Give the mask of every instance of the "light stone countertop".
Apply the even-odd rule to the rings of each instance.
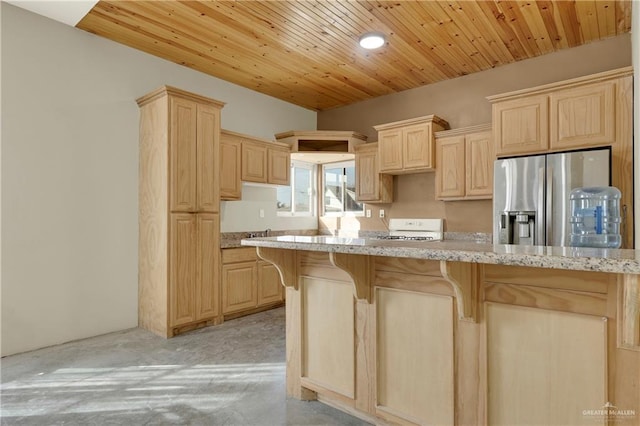
[[[492,245],[484,242],[462,241],[399,241],[379,240],[368,238],[350,238],[330,236],[286,236],[245,239],[240,242],[244,246],[250,246],[271,248],[380,256],[452,261],[572,270],[593,271],[616,273],[640,274],[640,250],[571,247]]]

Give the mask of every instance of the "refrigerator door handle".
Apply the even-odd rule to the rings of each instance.
[[[545,167],[540,167],[538,171],[538,199],[536,215],[536,237],[533,245],[545,245],[545,213],[544,209],[545,193]]]
[[[550,165],[547,166],[546,183],[546,201],[545,199],[546,214],[545,216],[550,223],[546,227],[546,245],[553,245],[553,233],[554,231],[551,219],[553,214],[553,167]]]

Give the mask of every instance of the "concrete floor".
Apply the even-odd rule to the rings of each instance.
[[[0,419],[2,425],[208,425],[363,425],[368,424],[320,403],[285,399],[285,355],[284,308],[279,308],[196,331],[167,340],[140,329],[132,329],[3,358],[1,362]]]

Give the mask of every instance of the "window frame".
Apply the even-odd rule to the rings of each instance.
[[[322,210],[321,213],[322,217],[364,217],[366,206],[364,202],[359,202],[362,206],[362,211],[345,211],[344,208],[345,202],[344,198],[346,193],[346,173],[341,176],[345,177],[342,183],[342,192],[343,196],[342,205],[342,212],[326,212],[325,209],[325,189],[326,185],[325,178],[326,174],[324,169],[329,168],[342,168],[344,169],[353,167],[356,179],[357,179],[357,171],[355,168],[355,159],[349,160],[332,163],[325,163],[321,165],[321,171],[317,172],[321,174],[321,181],[319,191],[321,190],[321,194],[318,198],[319,206],[318,208]]]
[[[291,160],[290,165],[290,183],[289,187],[291,191],[291,207],[289,211],[277,211],[276,214],[279,217],[313,217],[317,216],[317,166],[315,163],[305,162],[297,160]],[[310,211],[306,212],[295,212],[295,193],[294,189],[295,181],[295,168],[308,170],[311,172],[310,181],[311,186],[309,195]]]

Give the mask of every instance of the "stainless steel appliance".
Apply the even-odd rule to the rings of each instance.
[[[500,244],[569,246],[570,236],[570,213],[569,196],[572,189],[587,186],[609,186],[611,181],[610,164],[610,148],[602,149],[502,159],[496,160],[494,164],[494,194],[493,198],[494,216],[494,242]]]
[[[441,241],[443,238],[443,219],[401,218],[391,218],[388,225],[389,230],[389,234],[375,237],[376,239],[391,240],[406,240],[429,241]]]

